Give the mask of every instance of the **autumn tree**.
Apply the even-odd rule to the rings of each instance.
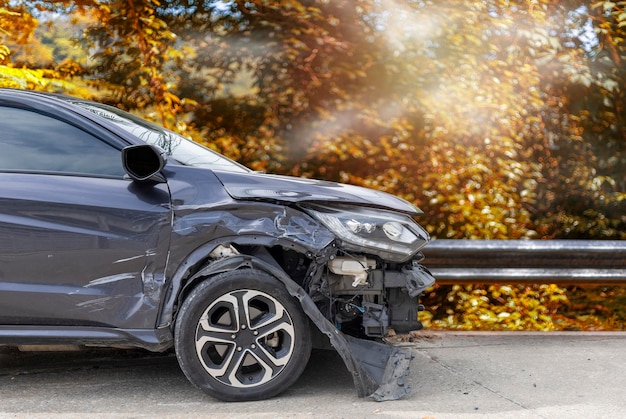
[[[328,134],[342,135],[342,129],[332,128],[333,120],[351,118],[359,104],[359,98],[353,96],[353,91],[361,89],[369,68],[376,64],[376,57],[369,51],[356,48],[360,33],[358,13],[353,1],[321,2],[288,1],[278,2],[206,1],[185,9],[184,2],[170,2],[170,6],[182,11],[169,18],[170,24],[183,40],[194,47],[197,55],[187,62],[180,92],[201,104],[194,112],[194,121],[206,130],[207,136],[225,152],[232,153],[241,161],[258,169],[287,172],[286,161],[299,161],[305,155],[307,147],[325,127]],[[227,94],[229,87],[238,83],[248,84],[247,92],[235,96]]]
[[[112,92],[105,101],[129,110],[151,108],[156,114],[156,120],[163,125],[171,128],[176,126],[176,118],[182,102],[176,92],[178,77],[174,70],[179,67],[184,57],[185,47],[175,48],[176,35],[158,15],[162,4],[157,0],[116,0],[101,4],[97,2],[80,4],[83,13],[88,13],[97,22],[84,30],[84,41],[89,49],[93,51],[92,59],[94,62],[89,75],[104,83],[104,87]]]
[[[0,87],[19,87],[24,88],[42,84],[42,80],[44,76],[43,72],[32,71],[28,69],[17,69],[13,67],[11,60],[11,50],[10,45],[23,44],[27,44],[33,32],[37,25],[37,21],[28,12],[23,5],[16,4],[5,0],[0,1]]]
[[[35,5],[22,2],[0,0],[0,87],[41,90],[46,91],[59,91],[80,96],[88,96],[88,92],[81,86],[74,83],[71,79],[75,73],[76,67],[63,62],[54,62],[50,48],[43,44],[36,33],[40,23],[33,13]]]
[[[534,216],[546,237],[599,238],[626,238],[626,219],[624,215],[626,208],[626,154],[626,114],[624,109],[626,76],[624,41],[626,16],[623,4],[611,2],[592,2],[585,5],[571,3],[568,13],[553,21],[556,27],[564,28],[559,34],[558,42],[559,50],[540,60],[539,65],[544,75],[541,85],[546,104],[539,127],[549,133],[542,146],[536,148],[533,158],[542,162],[546,179],[539,191],[540,197]]]

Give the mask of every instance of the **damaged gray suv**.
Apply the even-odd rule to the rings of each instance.
[[[412,355],[409,350],[382,343],[390,328],[400,333],[418,329],[419,295],[435,281],[420,263],[429,234],[412,219],[421,212],[408,202],[385,193],[337,183],[257,173],[176,134],[116,108],[76,98],[0,88],[0,345],[57,345],[139,347],[154,351],[174,349],[181,368],[191,383],[216,398],[231,401],[256,400],[276,396],[295,382],[306,366],[312,347],[335,348],[353,376],[358,395],[379,400],[399,399],[410,390],[406,380]]]

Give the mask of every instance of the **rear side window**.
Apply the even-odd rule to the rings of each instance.
[[[112,176],[123,176],[124,172],[121,162],[120,151],[105,142],[83,130],[63,121],[35,112],[18,108],[0,107],[0,170],[5,171],[49,172]]]

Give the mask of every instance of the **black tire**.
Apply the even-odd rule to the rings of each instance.
[[[195,287],[184,301],[178,314],[175,326],[175,348],[180,367],[190,382],[213,397],[226,401],[246,401],[266,399],[275,396],[290,387],[299,377],[307,364],[311,350],[311,340],[308,321],[299,304],[278,280],[262,271],[247,268],[223,273],[209,278]]]

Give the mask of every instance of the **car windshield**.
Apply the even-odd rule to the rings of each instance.
[[[114,123],[119,127],[148,143],[159,147],[175,160],[183,165],[235,172],[251,172],[248,168],[216,152],[178,134],[131,114],[113,107],[97,103],[80,101],[72,101],[72,103],[92,112]]]

